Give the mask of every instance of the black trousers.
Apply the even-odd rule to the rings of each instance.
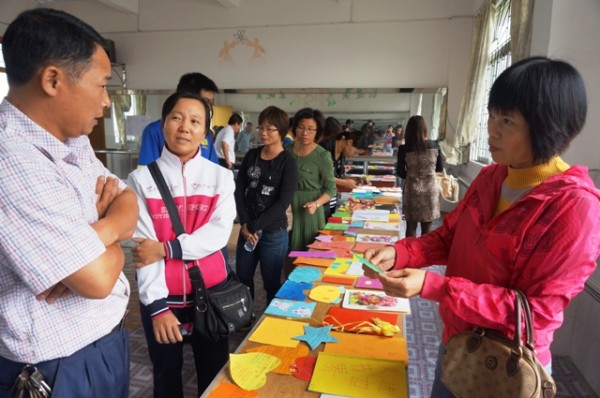
[[[205,338],[196,333],[184,338],[184,342],[172,344],[158,344],[154,336],[150,313],[144,305],[140,304],[141,318],[144,329],[150,357],[153,365],[154,387],[154,398],[183,398],[182,368],[183,364],[183,350],[184,344],[190,343],[193,349],[198,385],[198,396],[202,394],[228,360],[229,350],[227,336],[215,343]],[[182,309],[173,308],[171,310],[181,323],[191,322],[193,314],[193,307]]]

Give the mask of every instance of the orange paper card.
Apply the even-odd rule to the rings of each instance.
[[[333,325],[333,330],[338,331],[351,332],[358,332],[358,329],[365,325],[367,322],[372,324],[372,319],[376,318],[390,323],[396,325],[398,321],[398,314],[369,311],[348,309],[339,307],[334,307],[332,306],[323,320],[323,323],[327,325]]]
[[[406,341],[405,337],[389,337],[350,333],[331,332],[331,335],[338,339],[338,343],[325,343],[324,352],[334,353],[356,357],[360,357],[384,359],[408,362],[408,355]]]
[[[292,263],[299,265],[298,264],[314,266],[323,267],[327,267],[331,266],[334,261],[334,259],[319,258],[299,257]]]
[[[324,275],[322,279],[322,282],[330,283],[335,284],[349,285],[353,285],[356,280],[356,278],[347,277],[335,276]]]

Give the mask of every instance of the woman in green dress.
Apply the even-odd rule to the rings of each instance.
[[[290,242],[290,250],[306,250],[307,245],[314,242],[318,230],[323,228],[326,223],[323,206],[328,204],[331,198],[336,196],[336,188],[332,162],[330,154],[317,143],[324,127],[324,117],[320,111],[309,108],[303,108],[296,113],[292,121],[292,130],[295,135],[295,142],[286,147],[297,161],[299,173],[298,188],[293,198],[292,205],[293,223]]]

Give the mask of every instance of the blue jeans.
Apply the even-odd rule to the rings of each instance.
[[[69,398],[74,397],[106,398],[111,397],[127,398],[129,391],[129,354],[128,333],[126,329],[111,333],[84,347],[69,356],[34,364],[45,377],[45,381],[52,387],[52,396]],[[11,390],[13,384],[25,365],[0,357],[0,398],[16,397],[15,392]],[[29,397],[26,392],[23,397]]]
[[[249,286],[253,297],[254,297],[254,284],[253,280],[258,262],[260,261],[261,274],[267,295],[267,304],[274,298],[281,285],[281,275],[285,257],[288,250],[288,233],[287,229],[282,229],[275,231],[263,231],[262,235],[254,251],[249,252],[244,249],[244,245],[246,240],[240,232],[238,239],[236,253],[236,270],[240,281]]]
[[[430,396],[430,398],[454,398],[454,397],[443,384],[441,380],[442,372],[442,367],[444,351],[444,347],[443,343],[440,343],[439,348],[437,361],[436,366],[434,379]],[[552,361],[548,365],[544,366],[545,370],[546,370],[550,376],[552,372]]]

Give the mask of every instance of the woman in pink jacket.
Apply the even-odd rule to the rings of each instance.
[[[381,249],[368,249],[364,256],[386,272],[379,275],[387,294],[402,297],[420,296],[438,302],[444,328],[431,397],[452,397],[440,380],[443,347],[450,337],[478,326],[497,330],[510,336],[514,334],[514,288],[523,291],[530,302],[535,332],[535,346],[540,362],[551,371],[550,345],[555,331],[562,323],[564,310],[572,298],[583,289],[584,283],[594,270],[600,250],[600,194],[589,177],[585,167],[568,165],[559,156],[583,127],[587,111],[585,88],[580,74],[569,63],[540,57],[521,60],[503,72],[493,84],[489,99],[488,142],[494,164],[482,169],[455,210],[445,216],[443,226],[419,238],[408,238]],[[434,264],[447,264],[446,273],[442,275],[419,269]],[[374,273],[365,268],[365,274],[375,277]]]

